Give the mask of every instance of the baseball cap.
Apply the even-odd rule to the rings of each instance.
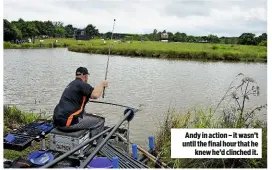
[[[76,74],[77,75],[81,75],[81,74],[85,75],[88,74],[89,76],[89,73],[87,69],[88,68],[83,67],[79,67],[78,69],[77,67]]]

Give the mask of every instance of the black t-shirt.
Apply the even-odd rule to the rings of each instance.
[[[94,89],[92,86],[78,78],[77,78],[71,82],[65,89],[63,93],[59,102],[55,108],[53,118],[55,127],[56,126],[66,126],[67,118],[73,114],[75,115],[73,117],[71,125],[78,123],[78,117],[82,116],[83,113],[87,102],[88,102],[91,95]],[[83,104],[83,100],[84,96],[86,99],[84,103]],[[80,113],[81,107],[83,107],[82,111]],[[80,112],[78,114],[74,114],[76,112]]]

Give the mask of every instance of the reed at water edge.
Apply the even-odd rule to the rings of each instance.
[[[174,109],[169,109],[156,136],[156,144],[155,146],[160,154],[161,160],[166,163],[171,167],[176,168],[267,168],[267,121],[259,119],[257,113],[263,109],[266,109],[266,104],[258,106],[254,108],[247,108],[246,103],[252,96],[255,97],[259,95],[259,88],[252,78],[246,77],[241,74],[241,84],[233,88],[229,88],[224,96],[216,107],[212,107],[208,110],[200,108],[191,110],[186,113],[182,113]],[[208,158],[204,159],[197,158],[193,159],[171,159],[171,128],[262,128],[262,159],[256,159],[243,158],[237,159],[212,159]],[[228,103],[229,99],[232,101],[229,104],[223,105],[223,103]],[[223,110],[218,108],[222,105]],[[241,86],[244,91],[240,90]]]

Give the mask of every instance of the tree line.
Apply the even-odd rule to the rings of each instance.
[[[209,43],[236,44],[249,45],[260,45],[267,46],[267,33],[263,33],[262,35],[258,36],[252,33],[244,33],[237,37],[219,37],[216,35],[198,36],[188,35],[185,33],[180,32],[172,33],[165,30],[161,31],[154,29],[152,33],[143,35],[137,34],[114,33],[114,39],[117,39],[125,41],[160,41],[163,33],[168,35],[168,41],[173,42],[186,42]],[[65,25],[61,22],[45,21],[25,21],[21,18],[17,21],[11,21],[11,22],[4,18],[4,41],[10,41],[21,40],[31,38],[74,38],[76,30],[80,29],[75,27],[71,24]],[[85,30],[87,35],[89,35],[94,38],[111,39],[111,32],[99,33],[99,30],[95,26],[91,24],[87,24],[86,27],[81,29]]]
[[[25,21],[21,18],[17,21],[13,21],[9,22],[8,20],[4,19],[4,41],[9,41],[17,39],[19,40],[38,37],[41,38],[73,38],[74,36],[74,32],[79,29],[75,27],[71,24],[65,25],[61,22],[45,21]],[[99,35],[99,32],[97,28],[91,24],[88,24],[84,29],[84,31],[85,29],[87,34],[95,36]]]

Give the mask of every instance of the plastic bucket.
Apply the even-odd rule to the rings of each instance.
[[[93,159],[88,165],[88,168],[113,168],[113,163],[106,157],[96,157],[94,158]]]

